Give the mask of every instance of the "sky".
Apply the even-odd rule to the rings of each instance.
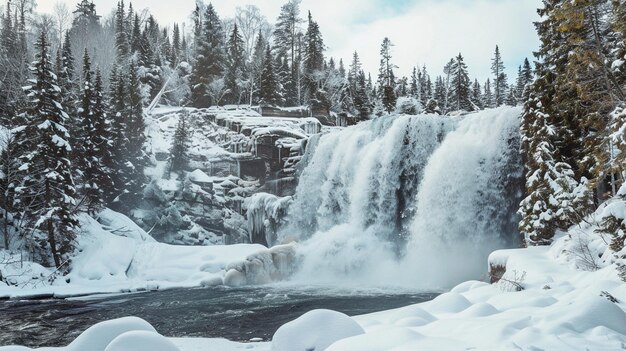
[[[490,77],[490,68],[495,46],[499,45],[509,78],[514,79],[517,73],[517,68],[526,56],[532,60],[532,52],[538,48],[539,43],[533,24],[538,18],[536,10],[540,5],[540,0],[301,0],[302,17],[306,18],[306,11],[311,10],[314,19],[319,23],[327,49],[326,56],[341,58],[348,64],[354,51],[358,52],[366,70],[375,77],[378,71],[380,45],[384,37],[389,37],[394,44],[393,61],[398,66],[397,75],[409,75],[414,66],[426,65],[432,77],[442,73],[443,67],[452,57],[462,53],[472,78],[478,78],[481,82]],[[195,0],[133,0],[134,9],[148,8],[161,23],[189,22],[189,15],[194,8]],[[270,23],[274,23],[285,0],[212,0],[213,4],[222,18],[234,16],[237,6],[253,4],[259,7]],[[37,12],[51,12],[57,1],[65,2],[73,9],[78,0],[38,0]],[[99,14],[110,14],[118,0],[94,0]]]

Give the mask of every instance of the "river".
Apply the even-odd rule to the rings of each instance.
[[[0,346],[16,344],[32,347],[67,345],[88,327],[102,321],[128,316],[138,316],[152,324],[159,333],[171,337],[196,337],[225,338],[235,341],[248,341],[255,337],[268,341],[280,326],[311,310],[318,309],[332,309],[352,316],[401,307],[430,300],[436,297],[438,293],[421,293],[378,291],[360,291],[354,292],[317,288],[272,287],[239,288],[219,288],[176,289],[142,293],[84,297],[67,299],[27,300],[13,300],[0,303]]]

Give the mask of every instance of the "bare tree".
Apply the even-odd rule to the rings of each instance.
[[[260,31],[266,40],[270,40],[272,32],[272,27],[271,25],[258,7],[254,5],[247,5],[244,7],[237,7],[235,17],[235,21],[241,34],[244,44],[245,54],[246,60],[250,60],[254,52],[255,45],[258,38],[258,34]]]
[[[58,46],[62,45],[64,33],[69,29],[72,19],[72,15],[70,9],[66,3],[61,1],[57,1],[54,6],[53,13],[54,18],[56,22],[56,29],[58,33]]]

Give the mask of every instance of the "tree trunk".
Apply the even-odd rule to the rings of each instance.
[[[56,241],[54,234],[54,229],[53,224],[51,219],[47,219],[47,223],[48,239],[53,257],[55,265],[57,269],[61,267],[61,262],[57,248]]]

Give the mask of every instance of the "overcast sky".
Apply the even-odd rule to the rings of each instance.
[[[537,20],[536,8],[540,6],[540,0],[302,0],[303,18],[310,9],[314,18],[320,25],[327,49],[327,55],[343,59],[348,63],[354,50],[358,51],[367,70],[374,75],[378,70],[380,44],[385,36],[389,37],[395,45],[393,54],[395,64],[399,66],[398,75],[409,75],[412,66],[426,64],[432,76],[441,73],[444,64],[452,57],[461,52],[465,58],[472,78],[476,77],[483,81],[490,75],[490,60],[497,43],[500,47],[510,78],[516,76],[517,68],[525,57],[532,58],[532,53],[539,44],[532,22]],[[189,15],[194,8],[195,0],[133,0],[134,9],[148,8],[161,23],[168,23],[189,21]],[[270,22],[274,23],[285,0],[213,0],[213,4],[221,17],[232,17],[237,6],[253,4],[259,7]],[[50,12],[57,1],[67,2],[73,9],[78,0],[38,0],[38,12]],[[94,0],[99,14],[110,14],[118,0]]]

